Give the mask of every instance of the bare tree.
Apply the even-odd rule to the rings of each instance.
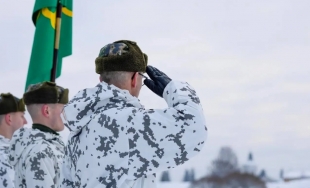
[[[260,178],[255,176],[251,174],[244,174],[237,172],[229,175],[224,178],[214,177],[205,177],[197,181],[193,182],[190,186],[190,188],[266,188],[265,184]]]
[[[163,171],[161,178],[161,182],[170,182],[170,178],[169,173],[168,171]]]
[[[233,150],[229,147],[226,146],[221,148],[218,157],[212,162],[211,171],[211,176],[220,177],[224,177],[230,174],[238,171],[238,160],[236,155]]]
[[[284,177],[284,170],[282,168],[280,171],[280,178],[283,179]]]
[[[254,174],[244,173],[241,172],[238,167],[238,160],[236,155],[233,150],[229,147],[222,147],[217,158],[212,162],[211,169],[211,174],[200,179],[192,182],[189,188],[266,188],[265,182],[255,175]]]
[[[185,170],[185,173],[183,179],[184,182],[189,182],[190,180],[190,174],[188,170]]]
[[[266,177],[266,173],[264,169],[262,169],[259,175],[259,176],[261,179],[265,177]]]
[[[195,181],[195,171],[192,167],[190,177],[191,181]]]

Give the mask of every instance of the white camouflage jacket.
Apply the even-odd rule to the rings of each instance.
[[[64,144],[60,137],[60,136],[51,133],[43,132],[39,130],[35,129],[21,128],[15,132],[12,138],[11,142],[9,160],[10,164],[14,166],[15,172],[15,187],[22,188],[56,188],[59,180],[60,171],[63,158],[64,150]]]
[[[146,109],[142,106],[137,98],[130,95],[128,91],[120,89],[114,86],[102,82],[93,88],[81,90],[65,107],[64,115],[67,122],[66,125],[71,131],[65,151],[63,170],[61,176],[61,188],[130,188],[149,188],[156,187],[155,182],[156,172],[164,171],[182,164],[198,153],[203,147],[207,131],[203,111],[196,93],[187,83],[171,81],[164,90],[164,97],[169,107],[165,109]]]
[[[10,164],[8,163],[9,145],[9,139],[6,138],[1,135],[0,136],[0,187],[3,188],[14,188],[14,171]]]

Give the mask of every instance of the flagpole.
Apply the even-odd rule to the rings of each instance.
[[[51,76],[50,80],[51,82],[55,82],[56,78],[57,66],[58,58],[58,54],[60,38],[61,23],[62,5],[59,0],[57,4],[56,17],[55,35],[54,51],[53,56],[53,64],[51,72]]]

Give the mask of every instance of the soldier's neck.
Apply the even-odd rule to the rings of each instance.
[[[42,124],[36,123],[34,123],[32,127],[33,129],[37,129],[43,132],[50,133],[57,135],[60,135],[58,133],[49,127]]]
[[[6,138],[9,139],[11,139],[13,134],[9,129],[8,131],[8,127],[7,129],[6,125],[0,125],[0,135],[1,135]]]

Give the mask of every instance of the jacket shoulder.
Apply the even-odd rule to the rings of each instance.
[[[27,146],[27,157],[25,158],[33,158],[33,157],[41,159],[42,158],[53,158],[55,155],[51,146],[51,143],[48,142],[44,140],[42,141],[37,141]]]

